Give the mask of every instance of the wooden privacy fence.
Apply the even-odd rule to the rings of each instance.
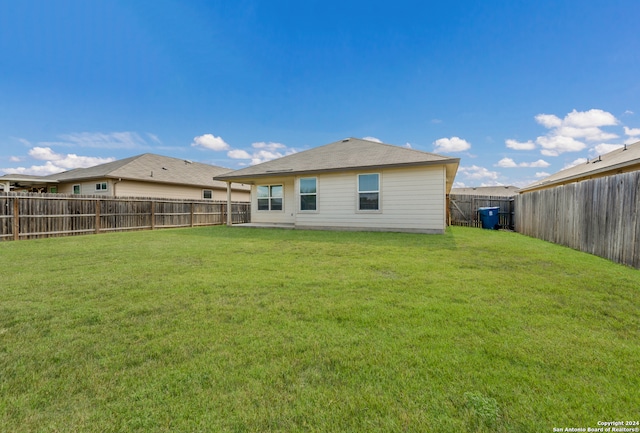
[[[518,211],[516,217],[516,230],[522,234],[567,246],[578,250],[600,256],[616,262],[640,268],[640,171],[633,172],[598,178],[522,194],[516,197],[516,204]]]
[[[0,240],[14,240],[118,231],[200,226],[225,224],[227,216],[227,202],[221,202],[180,200],[151,198],[121,198],[98,196],[90,196],[26,193],[0,193]],[[250,222],[250,203],[232,203],[232,223]]]
[[[486,196],[459,194],[449,194],[449,206],[450,224],[460,226],[481,227],[481,222],[478,215],[478,208],[483,207],[499,207],[499,224],[501,228],[512,230],[514,229],[514,211],[515,213],[514,200],[512,197],[497,196]]]

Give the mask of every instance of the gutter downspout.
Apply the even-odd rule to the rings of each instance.
[[[122,182],[122,178],[118,178],[118,180],[113,182],[113,197],[117,197],[116,190],[116,185],[121,182]]]

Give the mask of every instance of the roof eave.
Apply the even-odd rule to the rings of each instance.
[[[577,182],[584,178],[588,178],[594,176],[599,176],[611,171],[611,172],[632,167],[637,165],[640,166],[640,159],[633,159],[635,160],[628,161],[614,165],[601,167],[602,168],[565,177],[544,183],[534,184],[520,189],[520,192],[529,192],[567,183]]]
[[[230,175],[215,176],[214,180],[238,182],[244,179],[246,184],[248,180],[258,178],[266,178],[288,176],[306,174],[304,175],[341,172],[363,170],[372,170],[390,168],[415,167],[420,166],[449,165],[455,164],[457,168],[460,158],[448,158],[443,160],[390,164],[384,164],[357,166],[352,166],[324,169],[298,170],[279,170],[271,172],[264,172],[260,173],[234,176]]]
[[[211,184],[189,183],[174,181],[169,181],[153,179],[149,179],[121,176],[110,175],[93,176],[80,178],[66,179],[54,182],[59,183],[77,183],[75,182],[94,180],[103,179],[122,180],[140,182],[147,182],[151,183],[182,186],[204,188],[209,188],[207,189],[216,188],[225,189],[226,185]],[[214,181],[218,181],[218,179],[211,179]]]

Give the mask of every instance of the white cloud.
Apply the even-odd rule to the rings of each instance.
[[[580,128],[586,128],[617,125],[619,122],[612,114],[599,109],[593,109],[583,112],[579,112],[574,109],[572,112],[567,114],[563,121],[563,126],[566,126]]]
[[[557,156],[562,153],[567,152],[575,152],[583,150],[586,146],[585,144],[570,137],[555,135],[550,135],[538,137],[536,141],[542,148],[541,153],[546,156]]]
[[[618,138],[617,134],[604,131],[600,127],[618,125],[619,121],[611,113],[598,109],[592,109],[585,111],[578,111],[574,109],[562,119],[552,114],[539,114],[534,118],[537,122],[550,130],[547,135],[538,137],[534,142],[542,148],[541,153],[546,156],[557,156],[562,153],[582,151],[587,147],[583,140],[589,142],[601,142]],[[511,141],[507,146],[518,150],[520,143]]]
[[[624,126],[624,130],[626,135],[633,137],[640,136],[640,128],[629,128],[626,126]]]
[[[544,126],[549,129],[559,127],[562,125],[562,120],[554,115],[543,114],[539,114],[535,116],[535,120],[540,124]]]
[[[522,164],[527,164],[526,167],[530,167],[543,168],[550,166],[550,163],[547,162],[541,159],[538,160],[530,163],[524,163]]]
[[[382,143],[383,142],[379,139],[375,137],[369,136],[361,138],[364,140],[380,143]]]
[[[582,164],[586,164],[588,161],[588,159],[586,158],[579,158],[567,164],[561,169],[566,169]]]
[[[517,165],[513,159],[505,157],[506,158],[501,159],[496,165],[499,167],[508,168],[514,168],[519,166]]]
[[[505,139],[506,147],[516,150],[531,150],[535,149],[536,146],[534,142],[530,140],[526,142],[519,142],[515,140],[511,139],[507,139],[506,141]]]
[[[153,141],[159,144],[161,144],[162,143],[158,136],[154,134],[147,132],[146,135]]]
[[[76,168],[85,168],[113,161],[116,158],[108,158],[81,156],[74,154],[61,154],[54,152],[50,147],[33,147],[28,153],[30,157],[39,161],[46,161],[41,165],[33,165],[30,167],[21,167],[0,169],[0,171],[7,173],[26,174],[39,175],[43,176],[60,172]]]
[[[490,179],[494,180],[498,178],[499,174],[497,172],[488,170],[488,169],[474,165],[467,167],[459,167],[458,171],[468,179]]]
[[[623,145],[617,144],[609,144],[601,143],[603,144],[596,145],[590,152],[591,156],[594,157],[599,155],[603,155],[605,154],[621,148],[623,147]]]
[[[553,133],[560,136],[565,136],[575,138],[584,138],[589,141],[597,141],[608,140],[618,138],[618,134],[604,132],[600,128],[596,127],[577,128],[570,126],[563,126],[559,128]]]
[[[1,172],[13,174],[26,174],[31,175],[44,176],[64,171],[64,168],[57,166],[50,161],[48,161],[43,165],[34,165],[30,167],[26,167],[6,168],[0,169]]]
[[[95,157],[79,156],[75,154],[60,154],[53,152],[51,148],[45,147],[34,147],[29,152],[29,156],[38,160],[42,160],[55,163],[55,165],[64,168],[62,169],[84,168],[114,161],[116,158],[107,158]]]
[[[245,150],[235,149],[236,150],[231,150],[227,152],[227,156],[233,159],[251,159],[251,155],[247,152]]]
[[[15,156],[11,156],[10,158],[9,156],[9,161],[12,162],[21,162],[22,160],[22,158]]]
[[[137,133],[125,131],[126,132],[113,132],[109,133],[93,132],[87,132],[64,134],[59,136],[64,142],[44,142],[38,144],[46,145],[77,146],[95,148],[120,149],[132,149],[148,147],[147,144]]]
[[[504,168],[530,167],[541,168],[547,167],[551,164],[541,159],[533,162],[526,162],[516,163],[513,159],[505,157],[498,162],[496,166]]]
[[[412,149],[412,146],[408,141],[403,147],[407,148]]]
[[[268,161],[298,152],[294,148],[289,148],[285,145],[281,143],[271,142],[255,142],[251,145],[254,150],[250,153],[247,151],[240,149],[235,149],[227,151],[227,156],[233,159],[246,159],[251,160],[250,165],[253,165]],[[246,165],[241,163],[238,165]]]
[[[61,159],[60,154],[56,154],[51,148],[47,147],[35,147],[30,149],[28,153],[32,158],[40,160],[56,160]]]
[[[220,151],[229,150],[230,146],[220,137],[217,137],[212,134],[204,134],[200,136],[194,137],[193,142],[191,145],[193,147],[200,147],[211,150],[216,151]]]
[[[550,174],[546,172],[536,172],[535,175],[536,178],[544,178],[550,176]]]
[[[251,146],[256,149],[265,149],[269,151],[275,152],[279,149],[284,149],[287,147],[284,144],[275,142],[254,142]]]
[[[437,152],[460,152],[465,151],[471,148],[471,144],[465,140],[455,136],[450,138],[442,138],[437,140],[433,143]]]
[[[254,165],[279,158],[285,156],[285,155],[279,152],[273,152],[266,150],[262,150],[253,153],[251,160],[251,165]]]
[[[440,124],[444,122],[440,119],[434,118],[435,119],[431,119],[431,123],[436,124]]]
[[[287,146],[281,143],[273,142],[256,142],[252,143],[252,147],[259,150],[253,153],[251,159],[251,165],[255,165],[261,163],[275,159],[291,154],[296,153],[296,149],[288,149]]]

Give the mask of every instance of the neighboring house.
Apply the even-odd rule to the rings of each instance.
[[[279,225],[300,228],[419,232],[428,233],[442,233],[446,230],[447,210],[446,197],[450,190],[459,164],[459,159],[361,139],[350,138],[221,175],[215,179],[228,182],[229,187],[238,182],[251,185],[251,224]]]
[[[58,182],[57,181],[37,176],[18,174],[8,174],[6,175],[0,176],[0,191],[6,192],[13,191],[38,192],[47,192],[48,189],[56,186]]]
[[[69,194],[102,195],[116,197],[147,197],[184,199],[227,200],[227,189],[225,183],[213,178],[229,171],[230,169],[148,153],[87,168],[79,168],[41,178],[46,182],[47,192]],[[236,184],[231,191],[231,201],[250,201],[249,185]]]
[[[539,181],[533,183],[521,189],[520,194],[538,190],[546,189],[570,183],[628,172],[640,170],[640,141],[639,141],[595,158],[556,173]]]
[[[519,188],[512,186],[491,186],[489,187],[474,187],[456,188],[452,188],[450,195],[466,195],[500,197],[512,197],[518,194]]]

